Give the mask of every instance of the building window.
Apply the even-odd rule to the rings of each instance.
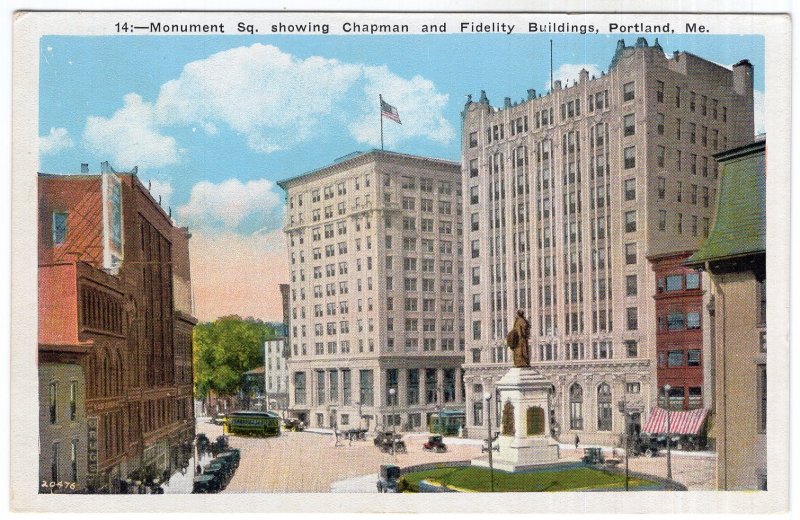
[[[638,382],[628,382],[630,383],[626,383],[626,393],[631,394],[639,394],[641,390],[641,384]]]
[[[635,95],[635,82],[629,82],[623,85],[623,103],[634,99]]]
[[[702,387],[688,387],[688,399],[687,408],[690,410],[700,408],[704,405],[703,404]]]
[[[766,434],[767,428],[767,373],[765,364],[759,364],[757,367],[757,379],[758,415],[757,419],[758,423],[758,433],[762,434]]]
[[[666,277],[666,292],[680,291],[682,289],[683,275],[678,274],[674,275],[670,275]]]
[[[472,354],[472,362],[475,363],[480,363],[481,354],[481,350],[479,348],[475,348],[471,350]]]
[[[635,114],[629,114],[624,117],[624,136],[630,136],[635,134]]]
[[[59,443],[53,443],[51,451],[51,478],[52,482],[59,482],[59,462],[60,454],[59,456],[60,447]]]
[[[638,330],[638,309],[635,307],[628,307],[626,310],[626,318],[627,330],[633,331]]]
[[[666,210],[658,210],[658,227],[659,231],[665,231],[666,229],[666,222],[667,214]]]
[[[626,179],[624,183],[625,195],[625,201],[632,201],[636,199],[636,179]]]
[[[71,482],[78,483],[78,439],[72,439],[70,446],[70,462]]]
[[[305,372],[295,372],[294,376],[295,396],[295,404],[306,404],[306,376]]]
[[[480,340],[481,338],[481,321],[479,320],[474,320],[472,324],[472,330],[473,340]]]
[[[68,228],[68,213],[64,212],[54,212],[52,215],[52,241],[54,246],[63,244],[66,240]]]
[[[612,428],[612,396],[610,386],[606,383],[601,383],[598,388],[597,393],[598,410],[597,421],[597,429],[600,431],[610,431]]]
[[[473,401],[473,426],[483,426],[483,408],[482,393],[477,393],[479,394],[475,394],[478,400]]]
[[[685,278],[686,282],[686,290],[694,289],[698,289],[700,286],[700,273],[694,272],[690,272],[692,273],[687,273]]]
[[[582,388],[577,382],[569,388],[570,404],[570,429],[575,430],[581,430],[583,427],[583,418],[582,413],[583,397]]]
[[[69,396],[69,417],[70,421],[75,421],[77,417],[77,405],[78,385],[77,381],[71,381],[70,385]]]
[[[424,381],[425,387],[425,400],[426,404],[430,404],[437,403],[437,369],[425,369]]]
[[[694,367],[701,366],[701,350],[697,349],[691,349],[687,351],[687,366]]]
[[[636,296],[638,293],[637,275],[626,275],[626,296]]]
[[[420,381],[419,374],[419,369],[408,369],[407,374],[407,404],[414,405],[419,403],[419,385]]]
[[[636,215],[636,211],[629,211],[625,213],[625,232],[635,232],[637,228]]]
[[[58,382],[54,381],[49,383],[49,419],[51,424],[55,424],[57,421],[57,400]]]
[[[700,318],[700,313],[696,311],[686,313],[686,329],[699,329],[701,325]]]
[[[635,340],[626,340],[625,343],[626,350],[626,354],[628,358],[634,358],[638,357],[638,342]]]
[[[632,265],[637,263],[637,250],[636,243],[626,243],[625,246],[625,251],[626,265]]]
[[[664,89],[665,85],[663,81],[657,81],[656,90],[656,96],[657,102],[662,103],[664,102]]]
[[[658,177],[657,182],[657,189],[658,197],[661,201],[665,199],[665,185],[666,179],[663,177]]]
[[[634,168],[636,163],[635,158],[635,147],[628,147],[624,149],[624,168],[627,169]]]
[[[670,368],[683,366],[683,350],[670,350],[668,353],[667,366]]]
[[[364,406],[373,406],[374,402],[373,379],[373,370],[360,370],[360,386],[359,391],[360,403]]]

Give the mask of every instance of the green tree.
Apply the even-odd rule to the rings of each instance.
[[[243,373],[264,364],[264,341],[277,337],[273,326],[252,318],[244,319],[234,315],[220,318],[213,322],[199,324],[194,328],[193,343],[194,373],[195,394],[198,399],[205,399],[210,389],[220,395],[234,395],[239,391]]]

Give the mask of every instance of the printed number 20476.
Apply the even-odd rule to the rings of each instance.
[[[43,480],[41,484],[41,488],[51,489],[55,488],[60,489],[65,489],[76,490],[76,482],[62,481],[47,481]]]

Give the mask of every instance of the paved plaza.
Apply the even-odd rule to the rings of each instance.
[[[364,441],[349,441],[341,437],[337,447],[333,435],[307,432],[282,432],[281,437],[267,438],[230,436],[230,446],[241,449],[241,463],[224,493],[337,492],[376,492],[376,475],[381,464],[393,463],[402,467],[431,462],[468,460],[482,455],[479,441],[464,439],[445,439],[449,450],[445,453],[430,453],[422,450],[422,445],[428,437],[426,433],[410,433],[403,435],[409,452],[395,455],[383,453],[375,446],[370,436]],[[693,490],[714,490],[716,456],[712,453],[702,452],[692,453],[673,452],[672,463],[673,479]],[[666,477],[666,454],[654,458],[634,457],[630,458],[630,470]],[[212,440],[222,433],[222,427],[199,421],[196,431],[204,433]],[[579,460],[584,449],[575,450],[573,446],[561,445],[561,461]],[[620,450],[619,458],[625,460]]]

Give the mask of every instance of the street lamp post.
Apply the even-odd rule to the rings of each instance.
[[[627,410],[626,401],[623,400],[619,402],[619,406],[624,418],[624,431],[625,453],[625,491],[629,491],[629,466],[630,434],[630,416]]]
[[[672,387],[668,384],[664,386],[665,401],[666,411],[666,423],[667,461],[667,479],[672,480],[671,450],[670,427],[670,404],[669,393]]]
[[[390,404],[390,409],[391,415],[390,415],[392,426],[392,430],[393,434],[396,432],[395,427],[394,413],[395,409],[395,402],[396,388],[389,388]]]
[[[488,444],[490,476],[490,492],[494,491],[493,459],[493,443],[491,427],[491,394],[487,391],[484,395],[484,399],[486,403],[486,415],[488,434],[487,442]]]

